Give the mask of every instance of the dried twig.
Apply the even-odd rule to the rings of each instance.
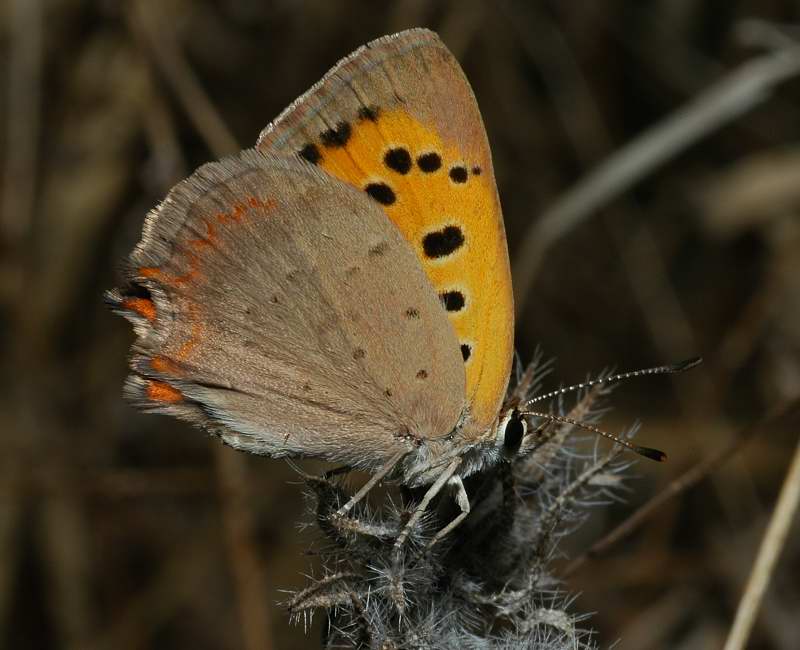
[[[5,166],[3,177],[2,210],[0,217],[0,235],[14,243],[26,234],[32,220],[37,180],[37,152],[40,122],[42,51],[42,8],[40,0],[16,0],[8,3],[7,12],[10,19],[6,101]]]
[[[800,439],[788,471],[774,512],[761,544],[757,558],[738,608],[735,620],[723,650],[739,650],[745,647],[761,603],[788,534],[790,526],[800,506]]]
[[[3,467],[3,472],[0,478],[0,557],[2,561],[0,565],[0,629],[6,629],[10,624],[11,613],[15,601],[14,592],[15,582],[18,563],[22,553],[22,544],[19,538],[19,534],[24,514],[24,503],[23,494],[18,485],[18,475],[22,473],[22,466]]]
[[[249,650],[267,650],[273,647],[268,607],[264,595],[266,591],[266,573],[260,557],[253,543],[255,523],[252,510],[248,503],[249,497],[246,458],[240,453],[220,445],[216,448],[218,479],[222,501],[222,512],[229,556],[236,584],[244,645]]]
[[[61,487],[59,493],[43,501],[37,536],[37,542],[45,559],[49,581],[48,600],[56,624],[59,646],[66,648],[85,648],[89,644],[95,624],[91,593],[91,558],[89,541],[91,533],[84,506],[73,487],[74,481],[69,468],[57,456],[49,465],[48,470],[56,476]]]

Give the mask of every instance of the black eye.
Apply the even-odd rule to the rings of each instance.
[[[518,412],[514,411],[506,424],[504,432],[504,448],[507,453],[517,453],[527,429],[524,418]]]

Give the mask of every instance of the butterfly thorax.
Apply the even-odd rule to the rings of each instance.
[[[399,478],[404,485],[415,487],[433,483],[445,469],[456,459],[461,460],[455,474],[463,478],[486,469],[503,459],[502,450],[496,445],[496,435],[499,419],[492,426],[479,432],[472,426],[458,427],[449,435],[441,438],[427,439],[402,459],[399,470]]]

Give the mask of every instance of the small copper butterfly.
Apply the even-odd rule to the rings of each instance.
[[[236,449],[278,457],[315,457],[373,471],[370,486],[393,471],[406,486],[430,485],[430,497],[448,483],[457,490],[463,518],[470,507],[460,479],[519,450],[526,435],[525,414],[503,406],[513,354],[513,300],[506,238],[488,142],[475,97],[459,65],[437,35],[425,29],[414,29],[373,41],[344,59],[263,131],[255,148],[200,168],[170,191],[165,200],[147,216],[141,240],[129,258],[126,287],[106,294],[113,308],[132,322],[137,336],[125,393],[141,409],[178,416],[215,433]]]

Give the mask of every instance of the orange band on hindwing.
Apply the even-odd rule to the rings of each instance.
[[[179,274],[170,274],[158,267],[140,267],[136,270],[139,276],[146,279],[158,281],[170,286],[181,287],[191,283],[200,277],[202,262],[200,255],[205,249],[218,246],[219,242],[218,227],[237,223],[256,210],[266,212],[270,212],[278,206],[274,199],[262,199],[255,196],[247,196],[244,201],[235,203],[228,211],[220,211],[215,214],[214,219],[217,223],[207,219],[203,219],[206,234],[205,238],[201,237],[184,240],[185,244],[176,246],[177,254],[183,258],[183,265],[186,271]]]
[[[121,304],[122,308],[132,311],[145,318],[152,323],[156,321],[156,311],[154,303],[150,300],[146,298],[132,297],[124,298]]]
[[[173,403],[177,403],[183,401],[183,396],[180,391],[164,382],[153,380],[149,380],[147,386],[147,397],[151,400],[156,402]]]

